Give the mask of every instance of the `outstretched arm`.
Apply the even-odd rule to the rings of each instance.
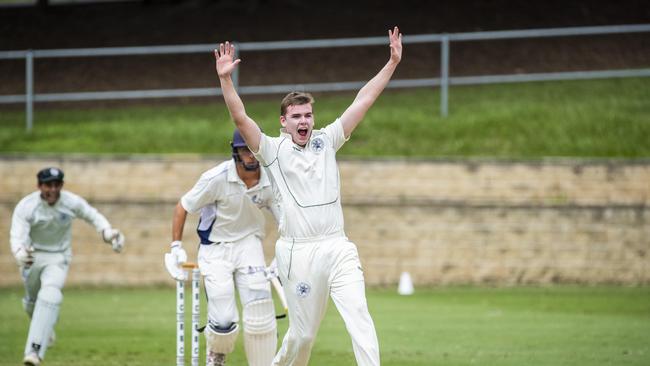
[[[341,116],[340,119],[347,139],[353,131],[363,118],[365,114],[382,92],[388,83],[401,59],[402,53],[402,36],[397,26],[393,29],[388,31],[390,46],[390,58],[386,65],[380,70],[378,74],[369,81],[358,93],[354,101]]]
[[[23,202],[20,202],[16,207],[13,214],[10,232],[10,239],[11,251],[15,258],[19,266],[30,266],[34,260],[32,255],[33,249],[31,242],[30,235],[31,225],[26,217],[26,213],[24,207]]]
[[[183,230],[187,215],[187,212],[179,201],[174,210],[172,225],[172,241],[170,245],[170,252],[164,255],[164,262],[165,266],[172,278],[179,281],[182,281],[186,279],[185,274],[179,266],[183,263],[187,262],[187,254],[182,246],[182,240]]]
[[[231,75],[237,66],[242,61],[239,59],[234,60],[235,50],[235,46],[228,42],[219,44],[219,48],[214,50],[216,62],[216,70],[219,78],[224,99],[230,114],[237,128],[240,132],[250,149],[255,152],[259,151],[259,144],[261,136],[261,131],[256,122],[247,116],[243,102],[235,90]]]

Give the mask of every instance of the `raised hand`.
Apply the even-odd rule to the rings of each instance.
[[[388,31],[390,43],[390,53],[391,51],[390,60],[398,64],[401,60],[402,52],[402,35],[399,31],[398,27],[396,25],[393,30]]]
[[[216,63],[216,70],[219,77],[223,77],[230,76],[239,62],[242,60],[238,59],[234,59],[235,55],[235,45],[229,42],[220,43],[219,48],[214,50],[214,52]]]

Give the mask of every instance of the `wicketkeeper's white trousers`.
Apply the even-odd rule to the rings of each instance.
[[[31,319],[24,355],[37,351],[39,358],[44,359],[48,347],[49,339],[58,318],[59,310],[62,299],[62,293],[71,260],[71,251],[67,250],[63,252],[51,252],[37,251],[33,253],[34,263],[30,266],[21,268],[25,291],[25,295],[23,299],[23,307]]]
[[[31,318],[34,304],[37,298],[38,293],[42,287],[52,286],[60,290],[63,289],[71,260],[71,250],[64,252],[49,252],[37,251],[33,253],[34,262],[31,266],[25,267],[20,267],[25,289],[25,295],[23,299],[23,304],[27,313]]]
[[[288,304],[289,326],[281,347],[274,360],[273,365],[285,365],[300,366],[308,364],[312,347],[328,304],[328,295],[331,297],[345,323],[347,330],[350,335],[357,365],[372,366],[380,364],[379,348],[375,328],[367,307],[364,278],[356,246],[344,236],[338,235],[333,237],[314,239],[308,241],[280,238],[276,244],[276,255],[280,278],[283,285]]]

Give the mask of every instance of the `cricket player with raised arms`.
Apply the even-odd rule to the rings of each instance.
[[[17,205],[13,213],[10,235],[11,250],[20,268],[25,288],[25,295],[23,299],[23,306],[31,320],[24,353],[23,365],[38,366],[44,358],[47,349],[54,339],[54,331],[63,297],[62,291],[72,257],[71,236],[71,224],[73,219],[80,218],[94,226],[104,242],[110,244],[115,252],[121,252],[124,245],[124,236],[119,230],[112,228],[105,217],[80,196],[62,189],[64,182],[64,174],[62,170],[53,167],[40,170],[37,174],[37,184],[38,190],[24,197]]]
[[[183,229],[188,213],[201,213],[197,230],[200,240],[198,259],[200,272],[203,277],[208,301],[208,324],[204,331],[208,353],[208,366],[220,366],[226,364],[226,356],[234,350],[236,340],[240,331],[238,311],[235,300],[235,286],[239,294],[243,315],[244,346],[249,366],[267,366],[271,364],[277,348],[277,326],[269,281],[275,272],[266,268],[262,244],[265,233],[265,220],[262,208],[268,208],[274,216],[278,217],[278,207],[267,175],[246,145],[239,132],[235,130],[231,145],[233,158],[203,173],[194,186],[180,199],[174,211],[172,229],[172,240],[170,252],[165,255],[165,266],[175,280],[184,280],[185,274],[179,266],[188,259],[182,245]]]
[[[315,338],[326,309],[329,296],[333,300],[350,334],[357,365],[380,365],[380,356],[376,331],[367,307],[364,278],[356,246],[345,236],[340,194],[340,183],[336,153],[347,140],[389,82],[402,57],[402,37],[397,27],[388,31],[390,50],[389,61],[358,93],[351,105],[333,122],[321,129],[314,130],[313,98],[309,93],[291,92],[282,100],[279,117],[282,128],[279,137],[268,137],[247,114],[243,103],[234,87],[231,74],[242,60],[234,59],[235,52],[233,43],[223,43],[215,50],[216,68],[225,102],[232,118],[251,151],[269,172],[280,207],[279,231],[280,237],[276,244],[276,257],[280,279],[284,287],[289,309],[289,328],[272,365],[307,365]]]

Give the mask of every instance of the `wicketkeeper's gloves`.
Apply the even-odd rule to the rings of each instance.
[[[32,265],[34,260],[32,253],[34,249],[32,247],[26,248],[22,246],[18,248],[18,250],[14,253],[13,253],[18,266],[23,267],[27,267]]]
[[[119,230],[110,228],[102,230],[102,238],[105,243],[111,244],[113,251],[118,253],[122,251],[124,246],[125,238],[123,234]]]

